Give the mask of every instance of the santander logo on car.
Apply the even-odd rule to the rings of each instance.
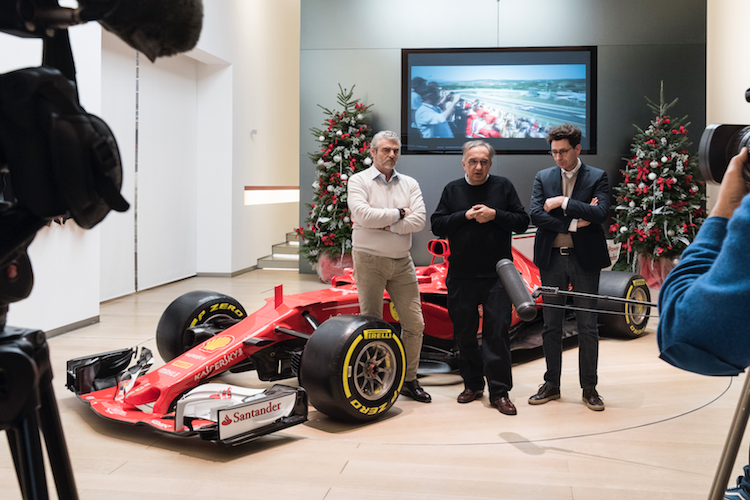
[[[235,412],[231,415],[226,415],[221,424],[225,426],[267,415],[281,409],[281,404],[273,401],[270,401],[266,406],[249,410],[243,412],[239,411]]]

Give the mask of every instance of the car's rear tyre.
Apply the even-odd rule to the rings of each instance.
[[[395,402],[404,381],[406,365],[404,348],[396,332],[387,322],[372,317],[358,316],[337,316],[327,320],[317,328],[306,345],[301,360],[299,378],[308,395],[310,403],[319,411],[333,418],[350,421],[371,421],[383,415]]]
[[[164,361],[170,361],[204,341],[212,337],[215,333],[196,334],[190,327],[205,324],[210,320],[224,319],[231,320],[240,320],[246,318],[246,312],[238,301],[229,296],[214,292],[201,290],[186,293],[174,300],[167,308],[162,315],[157,326],[156,335],[157,348]]]
[[[598,307],[599,311],[617,311],[626,315],[601,313],[597,316],[600,324],[600,335],[609,336],[629,338],[636,338],[645,334],[650,312],[650,306],[614,302],[612,301],[598,300]],[[647,302],[651,302],[650,291],[645,279],[640,275],[626,272],[614,271],[603,271],[600,276],[599,287],[599,295]]]

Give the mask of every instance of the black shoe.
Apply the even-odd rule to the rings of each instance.
[[[546,383],[542,384],[537,393],[529,398],[528,403],[532,405],[538,405],[546,403],[549,401],[559,399],[560,397],[560,391],[559,387],[554,387]]]
[[[582,399],[588,408],[594,411],[603,411],[605,408],[605,406],[602,399],[594,387],[589,389],[584,389]]]
[[[431,396],[424,390],[416,379],[410,382],[405,382],[400,392],[403,395],[410,397],[416,401],[421,402],[427,403],[431,402]]]

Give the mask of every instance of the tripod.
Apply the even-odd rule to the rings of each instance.
[[[746,376],[745,383],[737,406],[717,470],[714,479],[709,497],[709,500],[719,500],[723,499],[727,485],[743,436],[750,414],[750,376]]]
[[[8,309],[7,305],[0,304],[0,429],[6,432],[23,498],[27,500],[48,499],[48,494],[40,436],[40,430],[44,435],[47,452],[59,498],[63,500],[77,500],[78,496],[51,381],[52,375],[46,338],[42,331],[5,326],[5,319]]]

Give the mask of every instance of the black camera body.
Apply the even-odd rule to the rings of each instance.
[[[711,124],[704,131],[701,137],[699,148],[699,165],[701,173],[705,180],[719,185],[732,157],[738,154],[743,147],[750,149],[750,126],[746,125]],[[750,183],[750,167],[746,167],[743,171],[743,176],[746,182]]]
[[[707,126],[702,135],[699,146],[699,166],[701,174],[706,181],[716,184],[720,184],[731,158],[738,154],[744,146],[750,151],[750,125],[711,124]],[[746,182],[750,184],[750,165],[743,170],[743,176]],[[750,103],[750,88],[745,93],[745,100]]]

